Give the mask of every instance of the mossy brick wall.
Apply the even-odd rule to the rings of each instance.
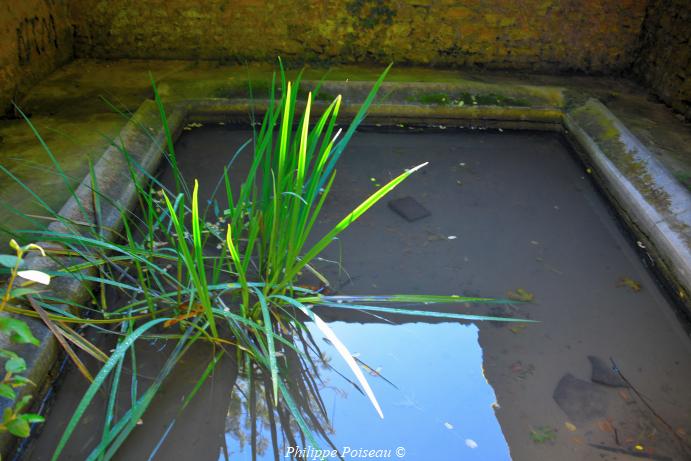
[[[342,1],[308,0],[303,1],[285,0],[266,1],[250,0],[71,0],[72,16],[75,23],[75,52],[78,57],[113,58],[183,58],[239,61],[246,60],[272,60],[279,55],[294,62],[324,61],[341,62],[365,62],[457,66],[476,66],[553,72],[568,70],[611,73],[627,68],[633,60],[647,0],[474,0],[456,1],[434,0],[348,0]]]
[[[20,97],[33,85],[56,68],[73,57],[72,26],[67,2],[62,0],[0,0],[0,115],[5,114],[12,110],[11,101]]]
[[[687,120],[691,120],[691,0],[653,0],[649,5],[646,19],[641,31],[641,48],[634,65],[635,72],[662,100],[684,115]]]

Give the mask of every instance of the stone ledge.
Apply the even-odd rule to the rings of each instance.
[[[688,306],[688,295],[691,291],[691,193],[679,184],[644,145],[600,102],[590,99],[583,105],[564,114],[564,125],[587,153],[589,161],[593,164],[604,181],[603,185],[618,203],[620,209],[653,246],[652,253],[663,262],[664,267],[670,272],[677,292],[676,296]]]
[[[161,126],[157,106],[151,101],[145,101],[122,130],[115,142],[129,152],[148,173],[157,168],[162,156],[161,146],[165,145],[165,135]],[[41,320],[24,318],[41,343],[38,347],[9,345],[23,356],[27,363],[26,376],[36,384],[36,388],[24,387],[19,395],[34,394],[34,403],[40,400],[49,383],[47,379],[61,351],[56,339]],[[109,197],[121,206],[132,208],[136,199],[135,190],[125,161],[119,149],[111,144],[94,167],[94,173],[100,194]],[[69,198],[59,212],[62,217],[95,225],[94,207],[91,176],[87,175],[75,191],[75,196]],[[62,298],[77,302],[83,302],[89,298],[89,286],[73,279],[54,279],[49,292]],[[117,207],[107,202],[102,202],[99,225],[105,237],[109,239],[115,238],[116,233],[121,226],[121,218]],[[65,265],[77,263],[76,258],[44,258],[32,253],[25,261],[27,267],[48,272],[56,271]],[[6,457],[16,442],[15,438],[8,433],[1,433],[0,438],[0,455]],[[184,113],[176,108],[167,115],[172,129],[177,133],[181,129]],[[53,222],[47,229],[54,232],[80,232],[80,229],[69,229],[60,222]],[[10,403],[3,398],[0,402],[0,412]],[[68,311],[68,306],[60,306]],[[82,205],[78,204],[77,197]]]

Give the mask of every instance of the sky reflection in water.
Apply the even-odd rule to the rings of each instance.
[[[363,324],[335,322],[329,325],[363,365],[363,369],[383,410],[385,418],[380,420],[368,399],[334,371],[327,368],[322,369],[321,378],[324,382],[321,394],[334,430],[330,437],[337,449],[392,450],[390,459],[425,460],[510,460],[509,450],[494,412],[495,394],[482,373],[482,351],[478,343],[477,326],[454,323],[412,323],[397,325],[382,323]],[[339,355],[314,326],[310,326],[312,333],[334,368],[351,379],[353,374]],[[244,444],[238,440],[237,431],[225,434],[230,459],[251,459],[251,452],[246,439]],[[273,460],[269,426],[260,422],[260,436],[265,448],[257,459]],[[287,459],[288,442],[281,447],[280,459]],[[240,417],[242,421],[247,422],[247,412],[245,406]],[[400,458],[396,449],[402,446],[406,454]],[[363,459],[343,452],[345,459]],[[324,443],[320,448],[327,449],[329,445]],[[219,459],[225,460],[223,452]]]

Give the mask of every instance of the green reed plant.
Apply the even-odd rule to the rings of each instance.
[[[273,76],[266,112],[253,133],[250,169],[239,179],[231,165],[240,152],[231,158],[206,206],[202,206],[198,181],[188,182],[177,164],[171,128],[153,79],[152,84],[165,135],[164,154],[176,185],[171,189],[143,169],[121,142],[113,141],[125,160],[136,191],[138,210],[125,209],[99,190],[97,178],[91,177],[92,204],[83,204],[72,190],[85,216],[94,215],[93,223],[71,220],[59,215],[8,170],[0,168],[22,186],[61,227],[18,234],[47,243],[53,256],[69,256],[67,260],[55,259],[62,267],[50,275],[74,279],[94,287],[89,304],[82,304],[48,295],[36,295],[31,310],[14,303],[6,308],[16,314],[39,315],[54,324],[54,331],[103,363],[83,397],[56,447],[53,460],[59,457],[90,404],[102,388],[109,388],[102,440],[87,459],[110,459],[130,434],[175,365],[194,344],[200,341],[214,345],[214,358],[182,405],[186,406],[216,366],[219,356],[226,354],[236,358],[249,381],[258,371],[267,377],[267,397],[272,408],[287,407],[294,423],[316,445],[311,433],[316,419],[305,417],[305,407],[300,405],[291,391],[288,355],[307,360],[300,340],[308,333],[304,322],[311,321],[335,347],[354,375],[358,385],[381,417],[382,410],[359,365],[343,343],[314,311],[315,306],[469,320],[524,321],[516,319],[410,310],[394,307],[398,303],[490,303],[498,301],[485,298],[413,295],[369,296],[326,295],[299,284],[305,270],[327,284],[326,278],[310,263],[342,232],[395,187],[424,165],[413,166],[373,193],[313,245],[306,245],[334,181],[337,161],[366,114],[391,66],[382,73],[346,131],[336,129],[342,100],[339,95],[313,120],[312,92],[303,104],[299,101],[300,75],[290,83],[281,65],[279,84]],[[141,339],[166,339],[177,344],[151,385],[142,393],[137,378],[136,342]],[[117,344],[109,357],[85,339],[79,340],[70,325],[85,326],[100,332],[111,332]],[[105,238],[99,219],[103,205],[118,208],[122,223],[116,242]],[[122,370],[126,361],[133,372],[130,379],[131,406],[123,415],[115,412],[117,390],[124,385]],[[58,173],[70,184],[47,145],[41,141]],[[217,191],[226,192],[222,200]]]

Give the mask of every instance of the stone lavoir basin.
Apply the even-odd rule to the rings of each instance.
[[[258,1],[236,0],[0,0],[0,369],[0,460],[73,460],[345,460],[686,461],[691,459],[691,6],[690,0],[432,0]],[[342,130],[332,153],[338,175],[313,227],[301,205],[323,197],[331,162],[322,176],[309,172],[319,164],[303,149],[282,157],[280,139],[254,145],[253,129],[265,134],[259,121],[287,91],[291,81],[296,105],[275,115],[285,131],[302,129],[296,118],[309,111],[309,147],[324,146],[317,120],[337,100],[333,123]],[[352,209],[409,173],[409,177],[338,236],[331,232]],[[253,156],[261,163],[259,176],[248,180],[262,190],[235,206],[220,195],[239,188]],[[13,247],[32,281],[14,277],[19,263],[8,246],[10,239],[42,245],[49,254]],[[195,178],[204,219],[192,219]],[[172,205],[184,217],[177,224],[164,200],[180,192]],[[231,161],[229,185],[216,180]],[[173,145],[183,177],[170,164]],[[270,166],[262,151],[276,146]]]
[[[407,167],[430,162],[367,213],[323,253],[317,265],[338,292],[348,294],[433,293],[487,296],[526,301],[507,304],[435,307],[455,312],[526,318],[536,323],[454,322],[438,318],[332,310],[320,312],[354,354],[383,406],[382,420],[351,380],[346,366],[316,328],[311,330],[322,357],[333,367],[317,366],[315,374],[296,367],[295,386],[314,389],[321,398],[303,402],[306,408],[321,409],[329,417],[312,419],[320,453],[292,425],[283,425],[282,408],[270,412],[263,403],[267,390],[259,379],[250,384],[231,359],[224,359],[189,406],[180,412],[179,406],[214,353],[202,346],[193,349],[163,387],[161,394],[114,458],[125,460],[271,460],[298,457],[317,459],[334,450],[345,459],[476,460],[688,460],[684,437],[691,429],[691,341],[672,298],[641,259],[641,242],[634,238],[562,134],[551,132],[495,130],[393,129],[358,131],[342,156],[333,190],[313,234],[317,238],[381,185]],[[187,181],[200,179],[200,197],[208,196],[231,155],[252,136],[249,130],[211,123],[183,132],[176,145],[178,161]],[[86,387],[83,377],[70,370],[57,383],[41,433],[19,451],[16,459],[47,460]],[[106,396],[92,404],[60,459],[82,459],[99,443]],[[161,342],[141,342],[138,353],[140,386],[145,387],[171,347]],[[410,223],[386,204],[389,200],[411,197],[430,213]],[[238,174],[247,170],[251,147],[238,157],[233,167]],[[162,180],[171,184],[170,172],[160,171]]]

